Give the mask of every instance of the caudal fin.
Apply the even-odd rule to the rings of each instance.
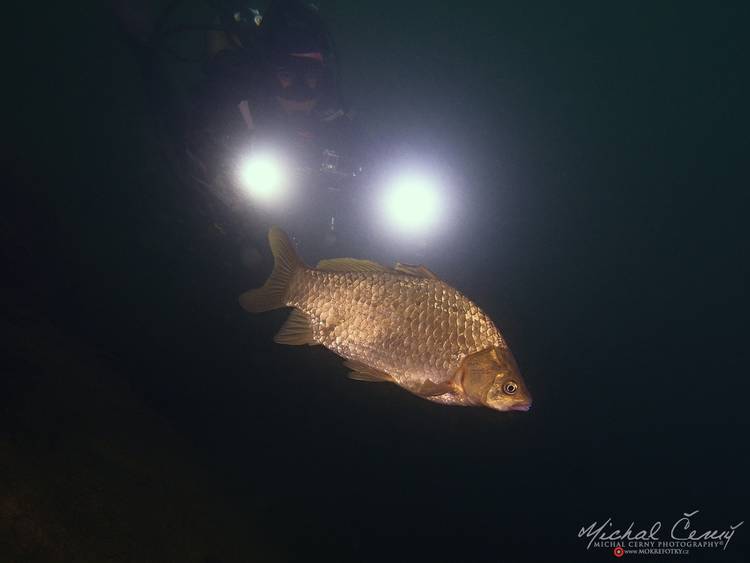
[[[270,245],[274,258],[274,266],[271,275],[261,288],[250,290],[242,294],[239,299],[241,306],[246,310],[253,313],[263,312],[287,306],[287,297],[289,286],[294,274],[299,269],[306,267],[298,256],[292,243],[286,234],[279,227],[271,227],[268,236]]]

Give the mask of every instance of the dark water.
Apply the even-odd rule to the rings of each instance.
[[[3,346],[8,362],[0,386],[0,561],[19,561],[474,561],[608,560],[613,548],[587,548],[579,529],[611,517],[617,527],[647,528],[661,520],[660,540],[684,512],[701,511],[691,519],[697,532],[726,529],[748,518],[747,167],[746,10],[737,3],[636,5],[489,3],[451,4],[325,2],[321,9],[340,47],[345,91],[373,137],[438,156],[459,180],[460,217],[450,235],[421,255],[427,266],[475,300],[493,317],[513,349],[535,402],[528,414],[437,406],[394,387],[348,381],[339,359],[323,349],[281,347],[271,342],[286,313],[250,317],[237,306],[237,297],[266,274],[246,268],[238,240],[217,232],[172,172],[139,67],[103,8],[73,9],[66,19],[41,22],[53,46],[18,55],[20,95],[10,118],[15,134],[6,138],[6,200],[1,209],[4,247]],[[742,525],[725,549],[693,548],[688,555],[625,556],[647,560],[743,561],[749,544],[747,525]],[[405,261],[397,246],[372,241],[355,252],[362,257]],[[184,88],[195,76],[195,64],[168,64],[170,82]],[[327,256],[317,247],[303,250],[310,262]],[[195,37],[178,46],[190,50],[201,43]]]

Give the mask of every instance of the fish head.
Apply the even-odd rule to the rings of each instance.
[[[506,347],[493,347],[470,355],[465,358],[461,367],[461,384],[464,391],[472,403],[501,411],[517,410],[526,412],[531,407],[532,399],[510,350]]]

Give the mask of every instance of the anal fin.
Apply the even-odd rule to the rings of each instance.
[[[316,345],[319,343],[314,340],[313,331],[309,318],[299,310],[295,309],[290,315],[274,338],[274,342],[287,345]]]
[[[360,362],[353,360],[346,360],[343,364],[351,370],[348,375],[349,378],[360,381],[369,382],[392,382],[393,378],[384,372],[378,370]]]

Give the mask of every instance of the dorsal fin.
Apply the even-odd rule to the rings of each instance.
[[[393,270],[375,262],[367,260],[348,258],[331,259],[321,260],[316,267],[319,270],[342,272],[379,273],[386,272],[393,273]]]
[[[368,382],[392,382],[393,378],[387,374],[360,362],[353,360],[346,360],[343,364],[351,370],[348,375],[351,379]]]
[[[417,277],[429,278],[430,279],[439,280],[439,278],[431,271],[423,265],[413,265],[397,262],[394,268],[395,271]]]

